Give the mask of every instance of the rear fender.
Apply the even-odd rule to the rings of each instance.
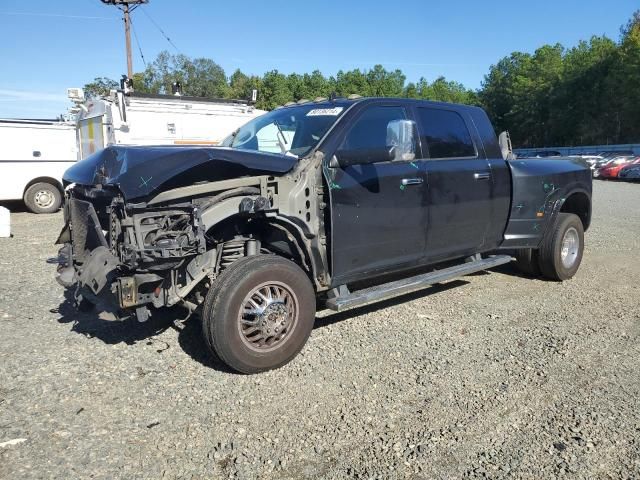
[[[591,208],[591,178],[590,171],[584,164],[574,159],[556,159],[550,160],[538,159],[508,161],[511,171],[513,192],[510,217],[506,227],[501,248],[538,248],[546,232],[554,223],[558,215],[564,208],[568,199],[575,194],[585,195],[589,213],[581,216],[586,229],[589,223]]]

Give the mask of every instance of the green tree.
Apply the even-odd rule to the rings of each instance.
[[[613,109],[610,120],[613,124],[616,142],[630,142],[639,138],[640,122],[640,11],[634,13],[633,17],[622,30],[621,42],[614,59],[608,86],[608,91],[611,95],[611,105]]]
[[[108,95],[110,90],[119,88],[119,83],[112,79],[105,77],[96,77],[92,82],[85,84],[84,88],[85,96],[88,98],[96,98],[103,97]]]
[[[284,74],[280,73],[276,70],[272,70],[264,75],[261,81],[261,90],[259,93],[257,104],[256,104],[258,108],[269,110],[293,100],[293,93],[290,88],[287,78]]]
[[[320,71],[316,70],[309,74],[303,74],[303,88],[302,92],[303,98],[313,99],[319,97],[329,97],[333,90],[333,86],[330,80],[323,75]]]
[[[252,92],[255,88],[259,93],[261,89],[261,79],[256,76],[249,76],[243,73],[238,68],[231,76],[229,79],[229,88],[227,92],[228,98],[246,100],[251,98]]]
[[[373,69],[369,70],[366,74],[366,79],[369,86],[369,95],[373,96],[396,97],[402,96],[404,89],[404,83],[406,79],[405,75],[399,70],[395,70],[391,72],[384,69],[382,65],[375,65]]]
[[[341,70],[337,73],[335,78],[330,81],[335,87],[335,92],[340,96],[347,96],[352,94],[356,94],[364,96],[372,96],[366,74],[358,69],[355,69],[350,71],[345,72]]]
[[[476,104],[477,100],[475,92],[466,88],[460,83],[452,81],[447,81],[444,77],[440,76],[434,82],[430,84],[425,78],[421,78],[416,86],[416,98],[420,98],[433,101],[467,104]]]
[[[159,93],[152,90],[146,81],[145,72],[135,72],[132,77],[133,83],[134,91],[141,93]]]
[[[164,50],[145,70],[142,75],[141,88],[150,92],[157,93],[171,94],[173,82],[180,82],[184,95],[213,98],[224,98],[228,93],[228,85],[224,70],[212,60],[207,58],[199,58],[193,59],[182,54],[174,55]]]
[[[640,12],[636,12],[621,30],[621,37],[618,43],[606,37],[593,37],[569,49],[556,45],[545,45],[532,54],[515,52],[491,66],[478,93],[478,98],[499,130],[509,129],[515,146],[538,146],[631,143],[640,141],[640,42]]]

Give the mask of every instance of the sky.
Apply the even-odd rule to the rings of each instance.
[[[369,0],[283,1],[151,0],[133,13],[134,29],[145,59],[150,63],[162,49],[195,57],[208,57],[220,64],[229,76],[237,67],[247,74],[258,74],[275,69],[285,73],[304,73],[318,69],[326,75],[355,68],[368,69],[379,63],[388,69],[400,68],[411,82],[423,77],[431,81],[441,75],[475,89],[479,87],[490,66],[513,51],[533,52],[542,45],[560,43],[568,48],[595,35],[606,35],[617,40],[620,28],[640,6],[638,0],[538,0],[534,1],[502,0],[398,0],[394,2]],[[71,104],[66,95],[67,87],[81,87],[96,77],[104,76],[117,79],[126,71],[124,32],[120,11],[97,0],[0,0],[0,72],[0,118],[51,118],[67,111]],[[134,36],[134,71],[143,71],[144,65]],[[172,40],[170,44],[160,30]]]

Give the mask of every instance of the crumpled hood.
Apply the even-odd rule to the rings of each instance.
[[[296,158],[284,155],[217,147],[165,146],[110,146],[78,162],[68,169],[63,176],[64,182],[90,186],[99,184],[117,186],[127,200],[143,197],[157,191],[189,185],[203,181],[218,181],[247,176],[266,175],[281,175],[291,170],[297,162]]]

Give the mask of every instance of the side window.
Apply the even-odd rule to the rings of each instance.
[[[420,122],[420,136],[424,151],[428,148],[430,158],[441,158],[474,157],[477,155],[470,133],[463,119],[458,113],[453,111],[433,108],[417,108]]]
[[[402,120],[407,118],[406,112],[404,108],[395,106],[371,106],[365,110],[362,114],[356,121],[347,135],[343,143],[342,149],[350,151],[374,149],[382,149],[387,147],[387,129],[389,122],[396,120]]]

